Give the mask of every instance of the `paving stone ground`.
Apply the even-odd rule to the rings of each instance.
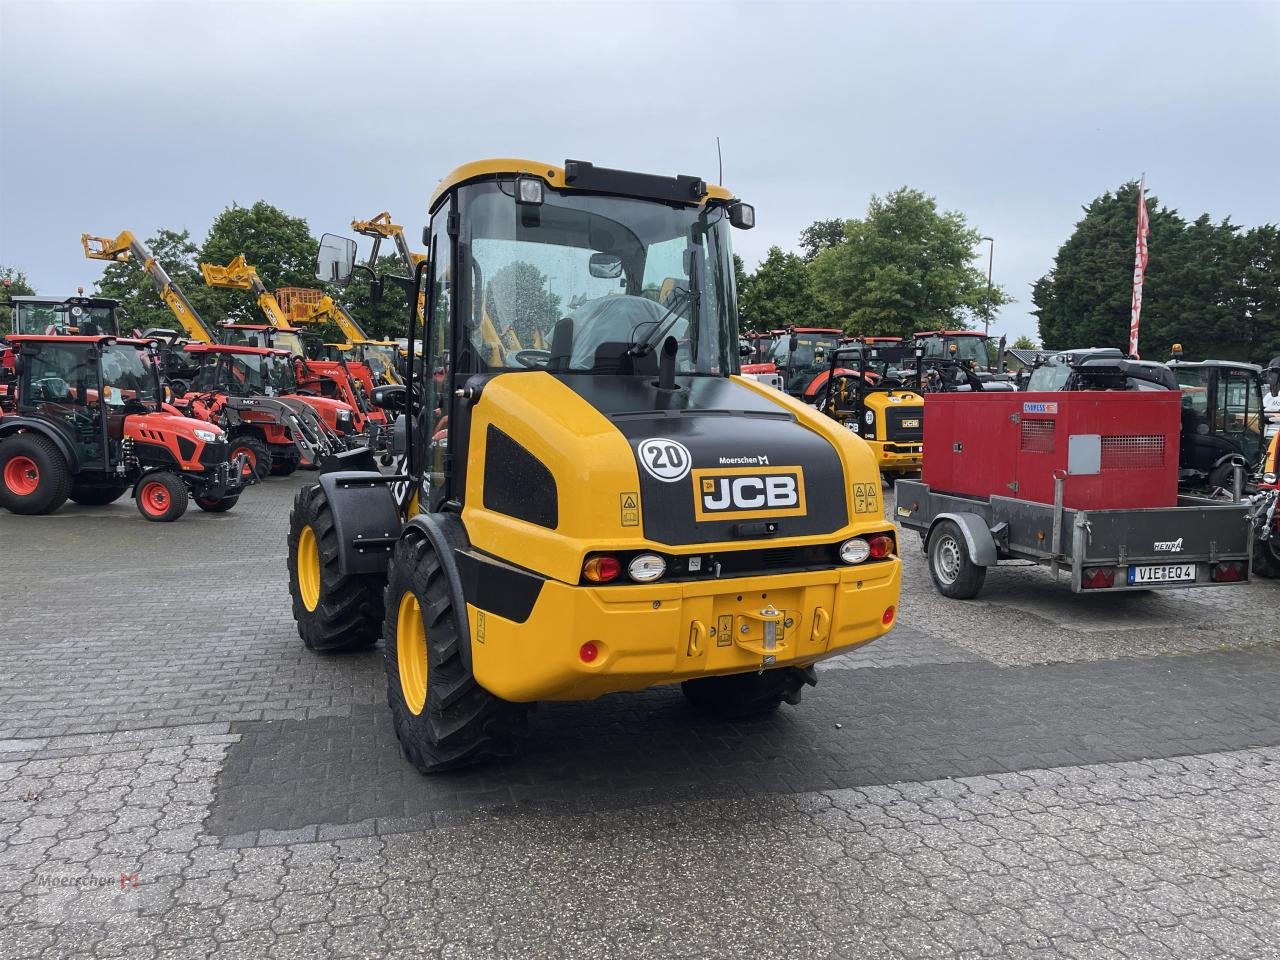
[[[302,476],[255,487],[229,515],[190,514],[171,526],[144,523],[127,501],[104,509],[65,508],[53,517],[0,519],[0,958],[122,957],[1280,957],[1280,649],[1276,648],[1280,584],[1109,598],[1073,596],[1041,569],[1012,566],[993,571],[979,600],[956,604],[935,595],[908,536],[901,627],[880,642],[828,664],[801,706],[767,720],[727,725],[695,716],[669,688],[540,709],[520,759],[443,778],[423,779],[401,759],[387,717],[380,649],[329,659],[304,652],[290,618],[283,570],[285,515]]]

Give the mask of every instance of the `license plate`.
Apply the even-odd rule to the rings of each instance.
[[[1196,568],[1194,564],[1174,564],[1170,565],[1154,565],[1130,566],[1128,570],[1128,583],[1132,585],[1194,581],[1196,576]]]
[[[901,426],[908,429],[919,428],[920,424],[920,419],[905,419],[901,421]]]

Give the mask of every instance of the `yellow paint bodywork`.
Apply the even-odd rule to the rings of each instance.
[[[178,321],[182,329],[191,340],[200,343],[214,343],[214,337],[185,296],[169,277],[148,249],[131,231],[125,230],[113,238],[82,234],[82,247],[87,258],[117,262],[127,262],[132,259],[139,263],[152,282],[157,294]]]
[[[433,210],[440,198],[456,187],[471,180],[499,175],[527,174],[540,177],[550,186],[557,189],[574,189],[571,184],[566,183],[564,169],[560,166],[530,160],[514,158],[495,158],[471,162],[457,167],[442,179],[433,193],[428,204],[428,211]],[[708,183],[705,200],[712,199],[727,201],[733,199],[731,192],[722,186]]]
[[[873,452],[881,471],[893,473],[911,473],[921,471],[923,462],[923,442],[891,441],[883,439],[887,434],[887,421],[886,410],[891,407],[902,408],[916,408],[923,417],[924,398],[911,391],[895,391],[894,395],[902,401],[895,404],[885,392],[875,392],[868,394],[864,401],[866,408],[874,411],[876,423],[876,435],[878,439],[865,441]]]
[[[881,619],[899,601],[900,563],[898,559],[834,569],[745,577],[629,585],[579,586],[581,568],[588,552],[654,549],[669,554],[702,554],[760,547],[761,542],[662,544],[645,539],[638,469],[632,447],[614,423],[554,377],[541,371],[491,379],[472,410],[463,521],[474,549],[548,577],[526,623],[518,623],[468,605],[476,681],[495,694],[509,700],[576,699],[693,677],[756,670],[763,664],[756,632],[764,609],[771,604],[793,620],[776,655],[778,664],[807,664],[874,639],[891,629]],[[844,473],[848,513],[842,526],[828,534],[768,539],[769,548],[836,543],[852,536],[894,531],[882,514],[878,467],[867,444],[811,407],[752,380],[734,376],[734,382],[795,413],[799,425],[825,437],[836,450]],[[558,524],[554,530],[484,508],[485,443],[479,442],[492,424],[539,458],[557,480]],[[578,649],[589,639],[601,652],[591,663],[582,662]],[[720,646],[722,618],[728,618],[732,640]],[[637,498],[637,511],[628,516],[627,497]]]

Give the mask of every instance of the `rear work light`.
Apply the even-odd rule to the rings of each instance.
[[[628,566],[628,575],[633,581],[645,583],[654,581],[662,577],[666,571],[666,563],[663,558],[655,554],[641,554],[633,559]]]
[[[583,568],[583,577],[587,580],[594,583],[606,583],[615,580],[621,572],[621,565],[619,560],[615,557],[607,555],[598,555],[587,558]]]
[[[1083,589],[1089,589],[1110,588],[1114,586],[1115,570],[1110,567],[1089,567],[1083,569],[1081,585]]]
[[[1215,582],[1239,582],[1244,581],[1246,576],[1244,561],[1227,561],[1215,564],[1210,573],[1211,579]]]

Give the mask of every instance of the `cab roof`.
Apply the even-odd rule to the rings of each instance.
[[[805,327],[796,326],[787,331],[787,333],[804,334],[831,334],[836,335],[845,333],[841,328]]]
[[[913,336],[917,338],[921,338],[933,336],[954,337],[973,337],[989,339],[989,335],[981,331],[971,330],[934,330],[917,332]]]
[[[140,339],[120,337],[112,335],[84,335],[10,334],[2,338],[12,343],[34,342],[39,343],[120,344],[128,346],[145,347],[155,342],[150,339]]]
[[[8,300],[14,303],[28,303],[67,306],[83,305],[113,307],[118,306],[120,301],[115,299],[99,297],[71,296],[63,298],[50,296],[32,295],[11,295]]]
[[[190,353],[201,354],[221,353],[257,355],[290,356],[290,351],[278,348],[270,348],[242,345],[193,343],[186,345],[185,350]]]
[[[594,192],[656,199],[700,205],[710,200],[728,201],[733,199],[732,193],[722,186],[708,183],[696,177],[688,176],[669,177],[603,168],[585,161],[566,160],[563,166],[516,158],[492,158],[466,163],[453,170],[440,181],[428,202],[428,211],[433,210],[440,199],[453,189],[468,182],[522,174],[539,177],[554,189],[579,189]]]
[[[1259,365],[1243,362],[1220,360],[1187,361],[1175,358],[1166,362],[1168,366],[1176,368],[1208,368],[1239,369],[1260,374],[1264,368]]]
[[[292,326],[288,327],[278,327],[268,324],[221,323],[222,329],[242,330],[265,331],[277,331],[283,333],[301,333],[301,328]]]

